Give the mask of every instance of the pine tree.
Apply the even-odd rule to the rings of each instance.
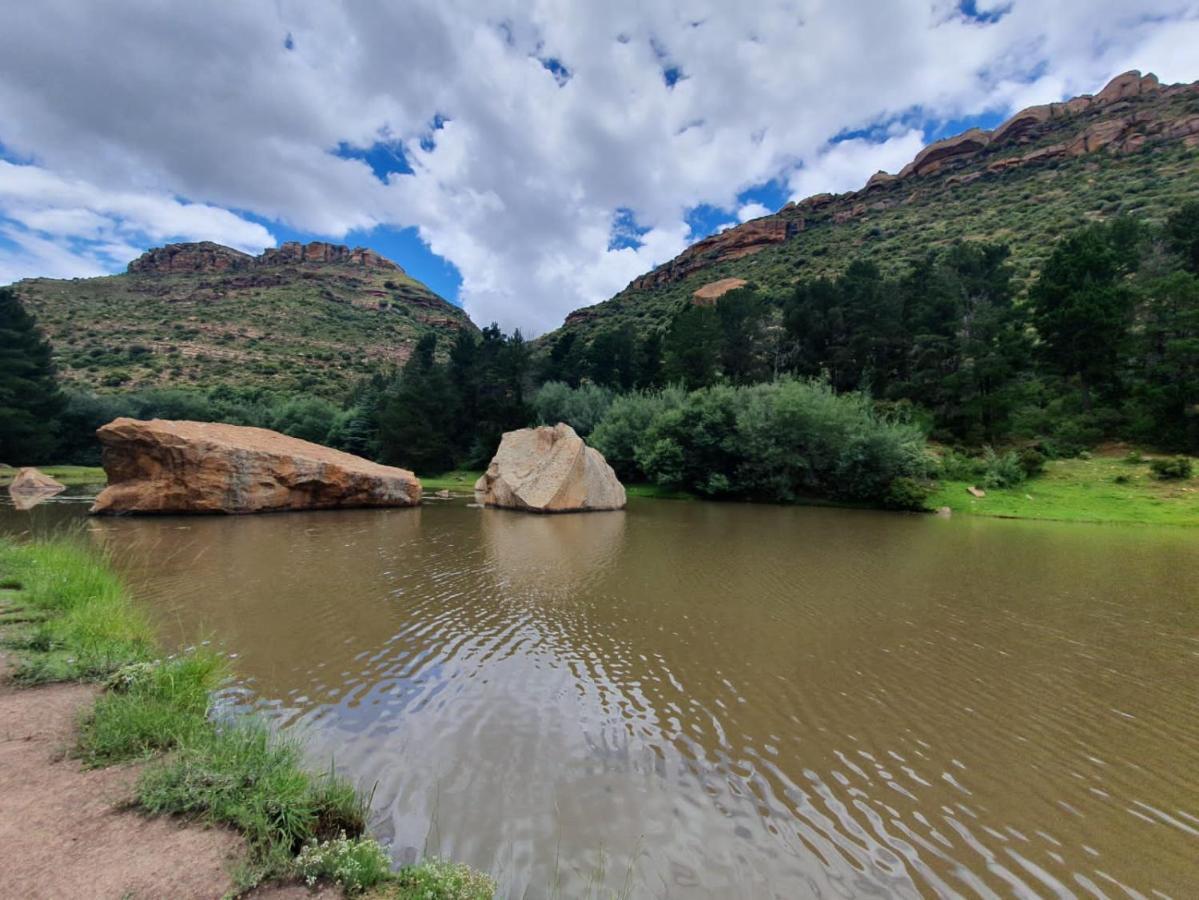
[[[1132,309],[1132,296],[1123,278],[1134,264],[1124,239],[1127,228],[1119,220],[1109,225],[1092,225],[1069,236],[1055,248],[1030,293],[1034,323],[1041,339],[1043,356],[1050,367],[1068,378],[1078,379],[1084,411],[1092,411],[1093,391],[1111,386],[1115,382],[1122,350],[1127,337]]]
[[[48,462],[56,447],[60,416],[65,404],[56,382],[50,346],[37,329],[35,320],[24,308],[12,288],[0,288],[0,461],[15,465]]]

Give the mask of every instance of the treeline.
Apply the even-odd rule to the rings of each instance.
[[[809,497],[866,503],[906,509],[921,509],[927,495],[926,482],[932,471],[922,428],[882,413],[868,397],[857,392],[837,394],[826,381],[786,378],[750,385],[719,384],[689,392],[680,386],[618,394],[596,386],[571,387],[559,381],[544,384],[533,400],[539,420],[545,423],[567,421],[601,452],[623,480],[652,483],[713,498],[745,497],[791,502]]]
[[[1019,293],[1003,246],[962,242],[913,260],[900,277],[885,277],[871,262],[853,261],[839,278],[802,281],[786,296],[767,296],[751,286],[725,294],[714,305],[683,304],[664,329],[611,326],[588,338],[569,330],[535,354],[518,332],[507,336],[494,324],[476,335],[461,331],[448,347],[426,335],[400,370],[377,372],[341,402],[225,387],[208,392],[170,388],[101,396],[64,390],[56,383],[49,347],[10,289],[0,289],[0,462],[96,462],[95,428],[117,416],[183,418],[262,426],[426,473],[485,466],[505,430],[560,418],[595,436],[623,474],[711,494],[876,496],[886,478],[861,492],[830,463],[814,481],[754,474],[754,454],[805,453],[794,438],[780,437],[784,451],[764,445],[737,405],[753,408],[786,434],[798,404],[822,408],[845,396],[844,416],[874,416],[861,430],[901,428],[965,448],[1035,446],[1048,455],[1069,454],[1111,437],[1135,440],[1166,450],[1199,452],[1199,204],[1191,203],[1158,228],[1126,219],[1087,225],[1059,241],[1026,292]],[[607,417],[636,408],[642,441],[635,449],[613,442]],[[891,479],[919,476],[912,467],[885,464],[874,460]],[[738,458],[729,442],[748,449]],[[681,453],[687,465],[667,464]],[[661,405],[663,420],[647,416]]]
[[[754,384],[787,374],[826,379],[836,392],[865,391],[879,403],[922,421],[935,439],[970,446],[1040,440],[1060,452],[1073,452],[1112,436],[1140,441],[1168,450],[1199,451],[1199,203],[1184,205],[1159,229],[1125,218],[1089,225],[1069,235],[1055,247],[1025,296],[1019,296],[1004,246],[963,242],[911,261],[902,277],[887,279],[873,262],[853,261],[840,278],[802,281],[788,297],[767,297],[750,286],[725,294],[713,305],[688,304],[679,309],[664,332],[638,335],[631,326],[606,328],[586,343],[572,331],[560,336],[549,352],[541,376],[574,387],[588,383],[618,391],[678,384],[695,389],[717,384]]]

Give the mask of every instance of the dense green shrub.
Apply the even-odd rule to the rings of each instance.
[[[603,418],[613,400],[613,392],[609,389],[592,384],[584,384],[574,389],[562,381],[550,381],[542,384],[532,399],[532,407],[538,424],[553,425],[559,422],[564,422],[569,425],[581,436],[588,437]]]
[[[1021,463],[1020,457],[1014,452],[1010,451],[1000,454],[990,447],[985,447],[983,461],[984,467],[982,478],[983,485],[990,489],[1011,488],[1023,482],[1027,476],[1026,472]]]
[[[668,387],[658,391],[641,391],[616,396],[604,417],[591,434],[589,442],[601,452],[620,478],[633,480],[646,478],[636,459],[637,449],[641,445],[650,426],[659,415],[682,405],[687,393],[678,387]]]
[[[1035,477],[1043,472],[1047,461],[1047,456],[1040,450],[1034,447],[1027,447],[1018,452],[1018,462],[1026,477]]]
[[[1193,476],[1193,464],[1190,458],[1182,456],[1156,459],[1151,461],[1150,468],[1156,478],[1160,480],[1185,480]]]
[[[860,394],[836,394],[826,383],[788,379],[742,387],[719,385],[687,393],[677,389],[618,398],[593,435],[593,442],[625,478],[642,478],[667,488],[687,490],[711,497],[740,496],[787,502],[816,497],[887,504],[888,493],[896,479],[922,480],[930,470],[923,437],[919,428],[881,418],[868,398]],[[892,493],[892,501],[908,491],[905,485]]]

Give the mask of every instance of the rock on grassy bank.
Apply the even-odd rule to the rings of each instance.
[[[1091,457],[1050,461],[1041,475],[1010,488],[985,489],[985,497],[977,498],[968,493],[971,481],[942,481],[928,502],[931,507],[948,507],[956,514],[1079,522],[1160,525],[1199,526],[1199,478],[1159,479],[1150,469],[1150,458],[1124,447],[1098,451]]]
[[[335,885],[349,895],[371,889],[376,897],[491,898],[495,883],[467,867],[432,860],[392,873],[388,853],[366,834],[368,803],[350,784],[332,773],[316,775],[304,769],[300,746],[249,720],[218,724],[211,715],[214,693],[227,677],[222,657],[205,650],[163,659],[155,647],[149,625],[104,557],[68,540],[17,545],[0,543],[0,637],[7,657],[0,697],[0,753],[4,754],[0,832],[7,851],[20,846],[18,869],[5,871],[0,891],[29,897],[94,896],[123,896],[130,890],[151,896],[212,897],[244,892],[260,884],[287,879]],[[180,821],[211,827],[199,830],[181,836]]]

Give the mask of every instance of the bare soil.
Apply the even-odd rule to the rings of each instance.
[[[79,715],[94,699],[97,689],[89,685],[67,684],[30,688],[14,687],[4,673],[4,656],[0,655],[0,859],[0,896],[31,900],[157,898],[196,900],[223,897],[234,889],[229,870],[245,851],[240,837],[227,829],[211,828],[168,817],[148,817],[131,808],[139,765],[122,765],[91,771],[69,756]],[[338,893],[328,888],[314,893],[299,885],[278,885],[255,891],[255,898],[335,897]]]

